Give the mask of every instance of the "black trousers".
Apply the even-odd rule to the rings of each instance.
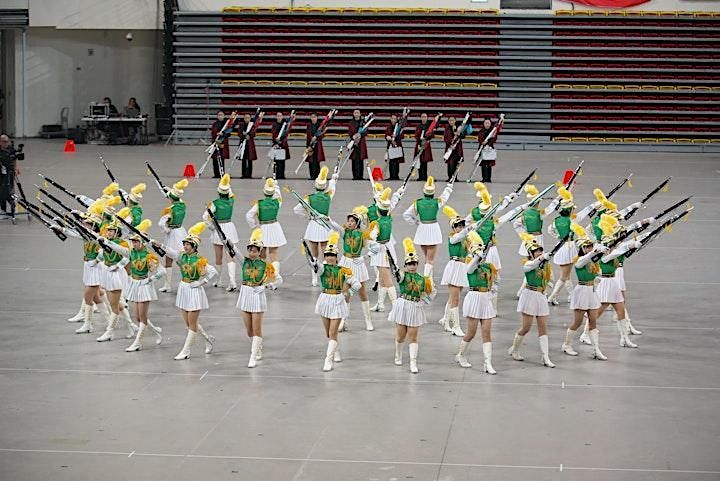
[[[4,212],[14,215],[15,209],[15,204],[12,197],[14,190],[14,172],[8,172],[10,173],[0,175],[0,209]],[[12,168],[11,166],[8,170]]]
[[[359,158],[359,154],[356,159],[353,155],[351,164],[352,166],[352,170],[353,180],[363,180],[364,160]]]
[[[242,178],[252,178],[252,175],[253,161],[246,159],[242,159]]]
[[[286,160],[277,160],[274,162],[274,166],[275,178],[278,179],[285,179],[285,166]]]
[[[418,170],[418,181],[426,181],[427,179],[427,174],[428,162],[424,162],[420,161],[420,166]]]
[[[492,167],[491,162],[493,161],[482,161],[481,163],[481,167],[482,181],[485,182],[491,182]]]
[[[315,160],[311,160],[308,164],[309,170],[309,175],[311,180],[312,180],[316,179],[319,174],[321,169],[320,162],[319,162]]]
[[[225,171],[225,159],[223,159],[219,152],[213,156],[213,178],[220,178]]]
[[[400,159],[392,159],[388,161],[389,165],[389,179],[387,180],[400,180],[399,176],[400,164]]]
[[[448,161],[446,165],[447,165],[447,171],[448,181],[453,176],[457,168],[458,164],[458,160],[451,157]]]

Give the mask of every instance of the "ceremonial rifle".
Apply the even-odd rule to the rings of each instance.
[[[652,217],[658,220],[667,214],[673,211],[678,207],[683,204],[689,201],[693,196],[689,196],[682,200],[665,209],[661,212]],[[640,233],[647,229],[651,224],[642,225],[636,229],[636,233]]]
[[[60,212],[52,206],[44,201],[41,197],[39,191],[36,197],[41,206],[43,207],[39,210],[46,209],[55,215],[51,219],[61,225],[61,227],[69,227],[66,215]],[[47,213],[43,212],[49,217],[50,217]]]
[[[556,244],[550,252],[547,260],[545,260],[541,261],[540,266],[541,267],[542,266],[556,254],[568,240],[570,236],[568,233],[562,240],[561,240]]]
[[[407,184],[414,171],[419,167],[420,159],[429,141],[428,139],[432,136],[442,116],[442,113],[438,113],[431,122],[426,131],[422,132],[417,155],[414,158],[410,168],[403,182],[402,187],[406,187]]]
[[[661,234],[663,230],[667,229],[674,223],[686,217],[695,207],[690,207],[684,211],[669,218],[659,226],[649,233],[643,234],[642,239],[638,239],[642,244],[640,248],[636,249],[632,249],[625,254],[626,258],[630,257],[656,239]]]
[[[145,161],[149,173],[151,174],[154,179],[157,186],[161,192],[163,196],[167,198],[170,190],[167,188],[151,165],[149,161]]]
[[[504,113],[501,113],[498,121],[493,128],[488,134],[481,144],[479,145],[478,149],[473,158],[474,164],[473,170],[468,178],[466,182],[469,183],[471,182],[474,175],[481,162],[481,156],[483,148],[489,143],[492,138],[497,137],[501,130],[504,125],[504,121],[505,117]]]
[[[220,224],[211,208],[212,202],[210,202],[207,207],[207,211],[211,219],[220,238],[227,249],[230,257],[235,258],[236,254],[233,244],[228,240],[225,234],[222,229]]]
[[[149,243],[155,251],[160,257],[166,257],[166,251],[161,247],[152,243],[150,237],[135,227],[130,223],[116,213],[112,213],[119,222],[120,222],[132,232],[139,236],[145,243]]]
[[[610,190],[606,196],[607,199],[609,199],[626,184],[629,183],[631,178],[633,174],[631,173],[618,184]],[[595,215],[597,213],[597,209],[593,208],[590,212],[586,218],[592,219]]]
[[[48,221],[41,215],[42,211],[41,209],[30,202],[26,199],[22,198],[17,199],[17,203],[23,207],[28,213],[39,220],[44,225],[52,231],[63,242],[68,238],[62,231],[59,226],[53,224]]]
[[[516,207],[512,210],[504,215],[500,218],[500,222],[503,223],[511,221],[518,217],[521,213],[534,203],[541,198],[555,186],[554,184],[550,184],[550,185],[541,191],[538,195],[534,197],[528,202],[520,206]]]
[[[571,188],[575,180],[580,173],[585,160],[581,160],[579,164],[576,168],[568,181],[563,186],[568,190]],[[561,200],[561,196],[557,196],[550,203],[545,210],[545,214],[548,215],[555,211]]]
[[[297,174],[303,164],[307,160],[309,156],[313,154],[315,148],[320,139],[326,132],[329,127],[329,125],[337,114],[339,110],[335,109],[331,109],[322,121],[313,135],[313,139],[311,139],[310,144],[306,149],[300,162],[294,172]]]
[[[107,164],[102,155],[98,157],[112,182],[119,184]],[[126,207],[128,205],[127,196],[126,198],[127,193],[119,188],[118,190],[120,194],[121,200]]]
[[[273,147],[276,145],[281,148],[282,148],[281,144],[287,137],[296,117],[295,110],[292,110],[290,114],[290,119],[284,119],[277,137],[273,139]],[[263,178],[263,180],[268,178],[270,172],[272,169],[272,176],[274,180],[277,174],[275,168],[274,168],[276,160],[272,154],[272,147],[268,155],[269,158]]]
[[[290,188],[286,186],[285,191],[293,194],[297,199],[300,204],[306,212],[311,220],[313,220],[323,225],[327,230],[332,231],[333,227],[328,221],[328,217],[320,213],[315,209],[306,201],[297,192]]]
[[[52,185],[60,190],[69,196],[73,198],[86,208],[90,206],[94,201],[94,200],[86,196],[76,194],[50,178],[45,176],[42,174],[37,174],[46,182]],[[46,193],[49,197],[51,196]]]
[[[90,241],[94,239],[85,235],[84,231],[77,229],[76,224],[77,221],[81,221],[82,219],[79,214],[66,205],[56,197],[44,189],[39,186],[35,185],[39,192],[43,194],[53,201],[70,215],[63,215],[63,218],[70,222],[72,226],[78,233],[82,237],[86,240]]]
[[[302,241],[301,249],[308,263],[315,273],[319,272],[319,267],[317,264],[317,259],[312,255],[309,247],[306,240],[303,237]]]
[[[467,112],[459,128],[455,129],[454,136],[451,144],[443,156],[444,160],[448,160],[459,143],[466,135],[466,129],[468,124],[471,120],[471,112]]]
[[[243,157],[246,148],[248,137],[256,132],[261,122],[264,115],[259,106],[250,121],[247,125],[245,130],[243,133],[243,138],[241,142],[235,152],[231,161],[229,170],[232,170],[235,162]]]
[[[669,177],[650,192],[642,199],[640,203],[644,206],[649,199],[651,198],[667,185],[670,181],[672,177]],[[638,208],[633,208],[624,218],[624,220],[628,220],[637,212]]]
[[[198,170],[195,178],[198,179],[203,173],[207,165],[215,153],[219,151],[220,146],[223,142],[227,141],[234,125],[238,115],[237,112],[233,111],[222,128],[217,134],[215,140],[204,150],[208,154],[204,162]],[[222,166],[222,162],[217,164]]]
[[[393,143],[393,142],[398,146],[398,142],[407,123],[407,121],[410,111],[410,107],[405,107],[401,117],[396,124],[393,130],[390,141],[387,146],[384,158],[386,165],[389,160],[389,150]]]
[[[387,256],[390,269],[395,278],[398,283],[402,280],[401,279],[400,271],[395,260],[392,255],[390,250],[385,245],[386,254]]]

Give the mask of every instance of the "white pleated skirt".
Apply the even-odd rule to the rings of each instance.
[[[493,293],[489,292],[469,291],[463,301],[462,313],[464,317],[469,317],[477,319],[491,319],[495,318],[497,314],[492,301],[493,297]]]
[[[237,229],[233,222],[227,222],[225,223],[220,223],[220,226],[227,239],[233,244],[237,244],[239,240]],[[213,229],[211,233],[210,239],[212,244],[217,245],[224,245],[217,231]]]
[[[104,269],[100,263],[96,261],[84,261],[83,270],[83,285],[91,287],[98,286],[102,284],[103,273]],[[91,262],[94,262],[95,264],[91,266]]]
[[[315,308],[315,314],[330,319],[341,319],[347,317],[349,313],[348,307],[343,294],[335,294],[321,293],[317,300]]]
[[[183,251],[182,247],[183,247],[182,243],[184,239],[188,237],[187,231],[183,226],[170,230],[170,232],[166,233],[164,239],[163,244],[172,249],[181,253]]]
[[[305,240],[313,242],[327,242],[329,238],[330,231],[324,226],[318,222],[314,220],[309,220],[304,236]]]
[[[388,321],[401,325],[412,327],[417,327],[421,326],[427,322],[423,303],[412,301],[402,298],[398,298],[395,302],[393,307],[388,316]]]
[[[245,285],[241,285],[237,302],[235,306],[244,312],[256,313],[259,312],[267,312],[267,300],[265,290],[259,293],[255,292],[253,287]]]
[[[525,247],[525,243],[521,242],[518,252],[519,255],[523,256],[527,256],[529,254],[528,253]],[[543,236],[542,234],[535,236],[535,238],[538,242],[540,245],[544,247]]]
[[[129,276],[127,274],[124,268],[120,267],[113,271],[107,270],[109,269],[103,265],[103,269],[101,285],[107,291],[111,291],[124,290],[127,284]]]
[[[553,262],[557,265],[566,265],[575,263],[575,258],[578,254],[577,248],[574,242],[568,241],[563,244],[563,245],[553,257]]]
[[[441,285],[450,285],[460,287],[468,287],[467,270],[467,263],[455,260],[450,260],[444,269],[441,281]]]
[[[422,223],[418,225],[414,238],[414,243],[417,245],[439,245],[443,243],[443,236],[438,222],[431,223]]]
[[[626,287],[624,275],[624,268],[622,267],[618,267],[616,268],[615,277],[622,292],[626,291]]]
[[[516,311],[525,314],[533,316],[549,316],[549,310],[547,296],[543,293],[526,288],[523,288],[518,303]]]
[[[176,299],[176,307],[186,311],[192,311],[205,310],[209,308],[208,300],[205,291],[203,287],[191,288],[188,283],[181,281],[179,284]]]
[[[597,294],[596,294],[594,286],[590,286],[577,284],[572,291],[571,297],[570,308],[574,310],[592,310],[600,308],[601,304]]]
[[[624,300],[618,281],[616,277],[599,277],[600,280],[596,287],[596,293],[601,303],[611,303],[611,304],[623,302]]]
[[[141,280],[129,278],[124,292],[124,296],[127,301],[134,302],[145,302],[158,300],[157,295],[153,282],[143,285]]]
[[[364,259],[364,255],[357,258],[349,258],[344,256],[339,260],[339,265],[343,267],[350,268],[352,271],[353,277],[362,283],[369,280],[369,274]]]
[[[378,267],[390,267],[389,261],[388,261],[386,253],[386,248],[388,252],[389,251],[396,263],[401,263],[397,265],[399,269],[402,264],[396,255],[394,243],[392,239],[385,244],[380,244],[380,248],[378,253],[371,255],[371,266]]]
[[[488,250],[486,257],[485,262],[492,264],[496,270],[500,270],[502,266],[501,267],[501,263],[498,249],[495,245],[491,245],[491,246]]]
[[[267,247],[280,247],[287,244],[287,242],[282,227],[279,222],[276,222],[260,225],[263,235],[263,244]]]

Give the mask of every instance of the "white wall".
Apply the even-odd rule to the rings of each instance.
[[[21,42],[16,42],[16,131],[17,135],[22,135],[22,111],[25,113],[24,129],[25,136],[37,136],[43,124],[55,124],[60,122],[60,111],[62,107],[70,107],[69,127],[80,124],[80,119],[86,112],[89,101],[101,101],[104,96],[110,96],[120,111],[130,96],[136,97],[144,112],[152,115],[154,102],[162,102],[161,74],[162,56],[160,31],[135,31],[133,42],[128,42],[125,38],[126,30],[57,30],[53,28],[28,28],[25,61],[25,107],[23,111],[21,98],[22,78]],[[153,131],[152,121],[148,126]]]
[[[162,0],[29,0],[30,27],[54,27],[66,29],[130,29],[135,30],[162,29]]]

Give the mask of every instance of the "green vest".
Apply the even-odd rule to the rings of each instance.
[[[464,259],[467,255],[466,245],[466,241],[464,240],[454,244],[448,240],[448,250],[450,258],[459,258]],[[450,234],[451,238],[454,234]]]
[[[130,272],[133,277],[140,278],[147,278],[152,259],[157,260],[156,256],[145,248],[141,248],[143,249],[138,251],[133,248],[130,253]]]
[[[215,211],[214,213],[219,223],[220,222],[226,222],[231,220],[233,212],[234,202],[234,198],[224,197],[221,196],[213,201],[215,207]]]
[[[308,196],[308,202],[312,208],[321,214],[328,215],[330,210],[331,198],[329,194],[325,192],[316,192]]]
[[[132,217],[131,224],[134,228],[138,226],[142,220],[142,216],[143,212],[142,206],[138,204],[135,204],[130,207],[130,212]]]
[[[182,280],[185,282],[192,282],[200,279],[201,275],[198,265],[199,261],[203,258],[197,253],[191,254],[183,253],[177,261],[181,274]]]
[[[437,221],[437,216],[439,209],[439,201],[433,197],[424,197],[415,201],[415,209],[421,222],[425,223],[429,223]]]
[[[181,226],[184,220],[186,213],[186,205],[181,199],[172,203],[170,207],[171,211],[170,214],[170,218],[167,224],[168,227],[172,228],[176,228]]]
[[[570,227],[571,223],[571,220],[569,216],[559,216],[554,219],[555,228],[558,234],[560,239],[564,239],[565,237],[569,235],[568,240],[573,240],[574,236]]]
[[[334,293],[340,293],[347,277],[351,275],[351,270],[338,265],[333,265],[325,264],[324,267],[323,273],[320,278],[322,288],[324,290],[337,291]]]
[[[600,269],[597,263],[590,262],[581,268],[575,268],[576,276],[577,274],[578,281],[587,283],[594,281],[600,271]]]
[[[411,298],[411,300],[419,300],[421,296],[425,293],[425,285],[426,277],[423,276],[417,273],[413,273],[405,272],[402,281],[399,283],[400,295]]]
[[[252,286],[257,286],[263,283],[265,276],[265,272],[268,264],[262,259],[252,259],[245,257],[242,268],[242,281]]]
[[[379,228],[379,232],[376,241],[383,243],[389,241],[392,233],[392,218],[389,213],[386,215],[380,215],[376,222],[377,222]]]
[[[523,214],[523,223],[525,227],[527,232],[534,235],[537,235],[542,232],[543,223],[540,211],[537,207],[529,207]]]
[[[493,275],[491,265],[488,263],[480,263],[477,269],[471,273],[467,273],[468,282],[470,288],[482,288],[489,289],[492,285],[492,279]]]
[[[618,257],[608,262],[604,262],[600,261],[600,268],[603,275],[614,275],[616,270],[619,265]]]
[[[343,237],[343,251],[346,256],[354,258],[358,257],[361,255],[364,243],[364,235],[362,230],[358,229],[345,229]]]
[[[618,265],[618,267],[623,267],[625,258],[625,257],[624,253],[623,255],[617,257]]]
[[[476,231],[480,236],[486,246],[492,239],[494,234],[495,227],[495,223],[494,219],[490,218],[482,224]],[[473,221],[476,222],[483,218],[485,216],[480,211],[478,207],[472,209],[471,213]]]
[[[593,230],[595,237],[598,241],[602,239],[603,235],[603,230],[599,227],[600,215],[598,214],[597,216],[593,218],[591,222]]]
[[[547,284],[544,274],[547,268],[549,270],[549,265],[547,262],[543,268],[537,268],[529,272],[524,272],[526,280],[528,286],[539,289],[544,290]]]
[[[123,256],[115,251],[108,252],[104,252],[103,255],[104,262],[106,266],[111,266],[116,264],[122,260]],[[108,239],[108,241],[124,247],[128,247],[127,242],[120,238],[115,238],[113,239]]]
[[[258,206],[258,218],[261,223],[269,223],[277,221],[277,218],[280,206],[280,200],[270,197],[266,197],[266,198],[258,200],[257,204]]]
[[[368,207],[367,217],[369,222],[375,221],[378,219],[379,215],[377,211],[377,205],[374,203]]]
[[[83,245],[84,253],[83,260],[88,261],[96,259],[99,253],[99,246],[97,242],[91,241],[85,241]]]

